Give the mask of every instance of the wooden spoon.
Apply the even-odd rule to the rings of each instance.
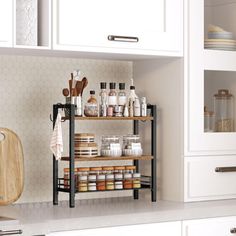
[[[85,87],[87,87],[88,83],[88,81],[86,77],[85,76],[82,80],[82,84],[83,84],[81,93],[81,97],[83,94],[83,90],[84,92]]]
[[[81,95],[82,96],[83,82],[84,81],[78,81],[77,80],[75,89],[76,93],[76,97],[77,96]]]
[[[72,98],[73,94],[73,73],[71,73],[71,79],[69,81],[69,89],[70,95]]]

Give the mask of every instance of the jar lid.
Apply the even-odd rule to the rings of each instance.
[[[121,90],[125,90],[125,83],[119,83],[119,89]]]
[[[116,181],[115,184],[118,185],[123,185],[123,182],[121,181]]]
[[[115,89],[116,87],[116,83],[112,82],[108,85],[110,85],[110,89]]]
[[[64,168],[64,172],[70,172],[70,168]],[[77,172],[78,171],[76,167],[74,170],[74,172]]]
[[[125,170],[125,166],[116,166],[115,165],[114,170]]]
[[[77,168],[77,171],[82,172],[88,172],[89,170],[89,168],[87,167],[83,167],[81,168]]]
[[[75,143],[75,147],[98,147],[97,143]]]
[[[133,176],[133,178],[141,178],[141,174],[139,173],[134,173]]]
[[[73,136],[78,137],[83,137],[92,138],[90,137],[94,138],[95,136],[95,134],[89,133],[75,133],[75,135]]]
[[[95,91],[93,90],[91,90],[90,93],[91,95],[95,95]]]
[[[102,89],[106,89],[106,84],[108,83],[104,82],[101,82],[100,85],[101,90]]]
[[[88,176],[86,175],[82,175],[84,176],[79,176],[79,181],[87,181],[88,180]]]
[[[114,167],[112,166],[106,166],[102,167],[102,170],[109,171],[113,171],[114,169]]]
[[[135,90],[135,86],[130,86],[130,90]]]
[[[225,89],[219,89],[217,94],[216,94],[213,96],[217,99],[229,99],[233,97],[233,95],[229,93],[229,90]]]
[[[91,166],[90,171],[101,171],[102,169],[102,167],[92,167]]]
[[[136,170],[136,167],[134,166],[126,166],[125,169],[128,170]]]

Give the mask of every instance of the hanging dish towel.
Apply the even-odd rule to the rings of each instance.
[[[56,159],[56,160],[60,160],[63,150],[62,130],[61,121],[61,115],[62,114],[58,113],[56,121],[53,132],[51,139],[50,148],[54,155]]]

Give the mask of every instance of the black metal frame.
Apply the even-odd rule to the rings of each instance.
[[[53,107],[53,128],[54,128],[59,108],[60,109],[68,109],[69,113],[69,155],[70,179],[69,181],[70,185],[69,189],[61,188],[60,184],[61,178],[58,178],[58,162],[53,154],[53,204],[58,206],[58,196],[59,192],[69,192],[69,200],[70,200],[69,204],[71,208],[75,207],[75,194],[79,192],[75,189],[75,177],[74,173],[75,163],[74,142],[75,126],[75,110],[76,106],[72,104],[54,104]],[[157,147],[156,149],[157,141],[157,110],[155,105],[148,105],[148,110],[150,110],[150,114],[153,118],[151,121],[151,153],[153,157],[151,161],[151,182],[150,186],[146,185],[142,185],[141,189],[133,189],[133,199],[139,199],[139,190],[144,189],[151,189],[151,198],[152,202],[156,202],[157,198]],[[139,134],[139,120],[133,120],[133,134]],[[133,163],[136,167],[137,171],[139,171],[139,160],[134,160]],[[111,191],[118,191],[116,190],[108,190]]]

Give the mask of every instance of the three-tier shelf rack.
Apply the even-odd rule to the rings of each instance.
[[[58,198],[59,192],[64,192],[69,193],[69,205],[71,208],[75,207],[75,194],[83,193],[77,190],[76,186],[74,168],[75,170],[75,163],[88,162],[98,161],[127,160],[133,161],[133,165],[135,165],[138,172],[139,170],[140,161],[148,161],[151,165],[151,172],[150,176],[141,176],[141,189],[133,189],[133,199],[139,199],[139,191],[149,189],[151,194],[151,198],[152,202],[156,202],[157,188],[157,151],[156,147],[157,143],[157,110],[155,105],[148,105],[149,116],[145,117],[81,117],[75,116],[75,112],[76,106],[72,104],[54,104],[53,107],[53,126],[54,128],[59,109],[67,109],[69,116],[67,117],[63,117],[62,119],[69,122],[69,156],[65,157],[62,157],[61,161],[67,161],[69,164],[69,187],[67,188],[64,187],[64,178],[60,178],[58,173],[59,161],[58,162],[53,155],[53,204],[58,206]],[[122,156],[118,158],[110,157],[101,157],[101,156],[93,158],[75,158],[74,145],[75,123],[76,121],[85,121],[83,120],[92,121],[133,121],[133,134],[139,134],[139,122],[151,122],[151,155],[144,155],[140,157],[128,156]],[[123,189],[121,190],[105,190],[108,191],[123,191],[127,189]],[[126,190],[132,190],[131,188]],[[100,190],[95,192],[101,192]]]

